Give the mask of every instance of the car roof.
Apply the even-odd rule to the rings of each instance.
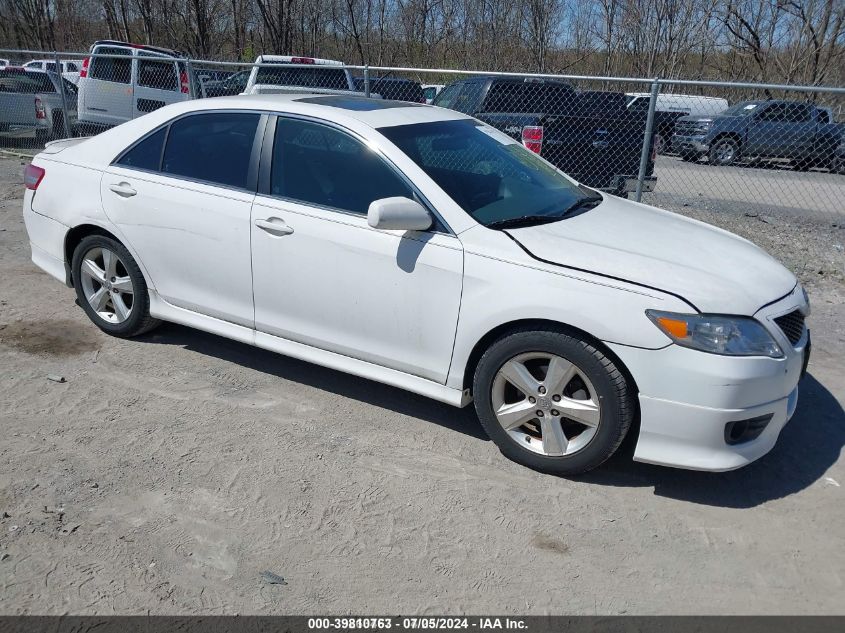
[[[98,46],[109,46],[120,47],[143,50],[158,53],[175,57],[184,57],[184,55],[178,51],[170,49],[148,45],[138,44],[115,40],[98,40],[91,46],[91,50]]]
[[[193,112],[236,111],[275,112],[282,114],[310,116],[353,129],[363,126],[374,130],[402,125],[457,120],[474,120],[470,116],[452,110],[420,104],[387,100],[371,99],[351,93],[347,95],[316,95],[312,93],[299,94],[271,94],[241,95],[192,100],[174,103],[115,127],[73,147],[73,153],[79,164],[90,164],[99,168],[108,163],[124,148],[144,135],[174,119]]]
[[[295,114],[309,114],[331,121],[341,122],[345,119],[355,120],[373,128],[388,127],[398,125],[448,120],[467,119],[472,118],[452,110],[408,102],[368,98],[361,95],[350,93],[325,95],[313,94],[285,94],[241,95],[214,98],[214,102],[202,100],[187,101],[170,107],[180,107],[184,112],[212,109],[252,109],[260,111],[277,111]]]

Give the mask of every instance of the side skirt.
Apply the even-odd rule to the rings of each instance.
[[[410,391],[456,407],[464,407],[472,401],[469,390],[457,390],[429,380],[371,363],[268,334],[172,305],[164,300],[154,290],[149,290],[151,316],[197,329],[315,364]]]

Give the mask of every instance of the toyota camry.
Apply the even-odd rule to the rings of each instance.
[[[484,430],[508,458],[545,473],[576,474],[599,466],[636,428],[634,459],[650,463],[713,471],[736,469],[768,453],[796,408],[799,379],[805,369],[810,347],[807,295],[792,273],[749,241],[697,221],[590,189],[569,178],[518,142],[471,117],[436,107],[342,95],[254,95],[190,101],[168,106],[93,137],[53,142],[26,167],[23,211],[35,264],[74,290],[81,307],[97,327],[116,337],[137,337],[167,320],[391,385],[460,407],[473,403]]]

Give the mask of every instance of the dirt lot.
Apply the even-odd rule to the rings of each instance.
[[[481,432],[471,414],[393,389],[171,324],[137,340],[123,341],[102,335],[73,303],[73,293],[32,266],[20,213],[20,160],[0,159],[0,575],[1,613],[323,613],[328,612],[449,613],[843,613],[845,609],[845,414],[845,292],[842,277],[843,228],[822,220],[814,224],[780,216],[748,217],[741,212],[677,205],[680,211],[717,222],[755,239],[792,265],[808,283],[814,305],[811,322],[816,349],[795,415],[772,454],[744,470],[723,474],[685,472],[632,463],[630,446],[594,474],[571,480],[539,475],[505,460]],[[283,576],[288,584],[267,584],[264,570]],[[50,373],[67,377],[65,384],[49,381]]]

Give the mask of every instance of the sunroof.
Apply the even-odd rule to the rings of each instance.
[[[416,107],[421,105],[416,103],[388,100],[347,95],[320,95],[322,96],[306,97],[297,100],[301,102],[321,105],[343,109],[357,111],[370,111],[395,108]]]

